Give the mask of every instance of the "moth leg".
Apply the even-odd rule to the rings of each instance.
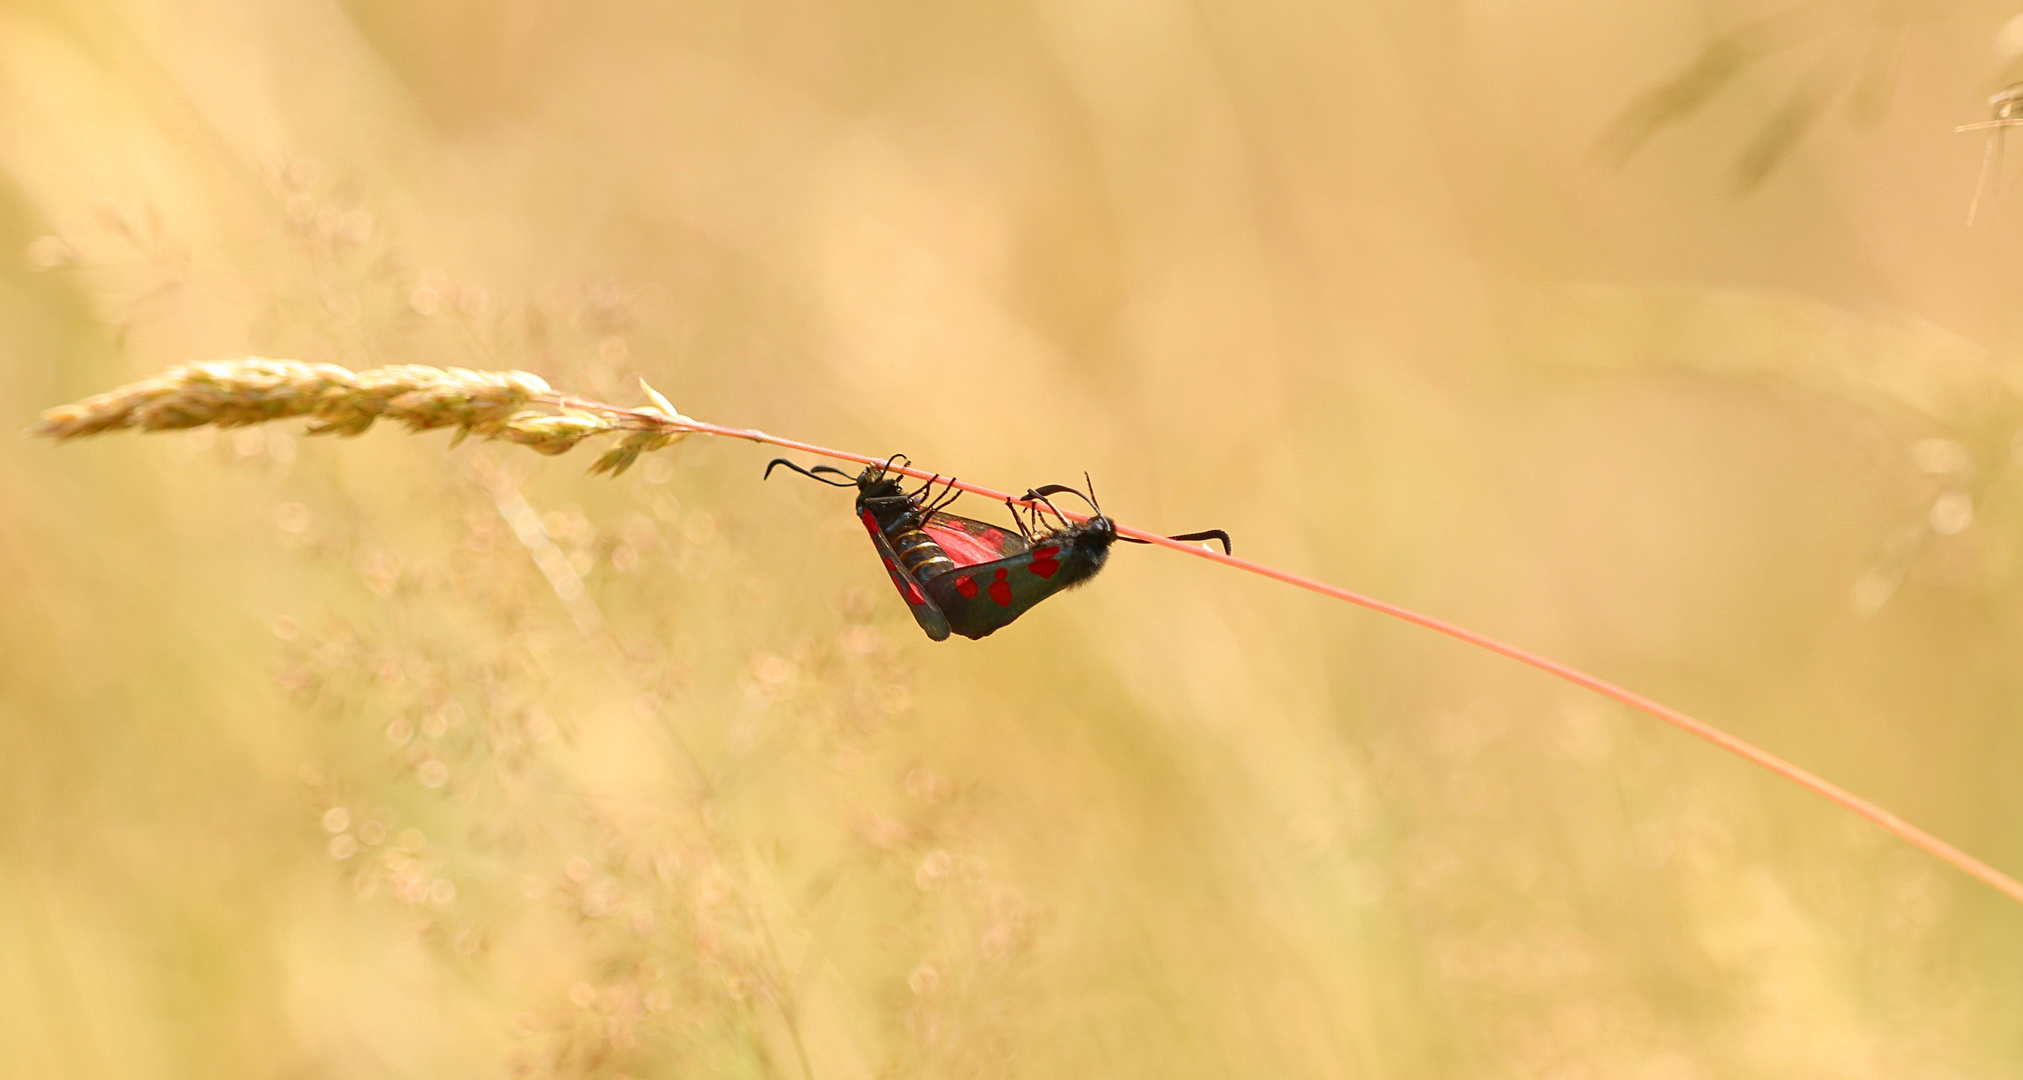
[[[955,503],[965,493],[955,486],[956,480],[952,476],[947,482],[943,498],[935,503],[933,509],[937,511],[944,510]]]
[[[1023,539],[1030,544],[1034,541],[1034,535],[1025,520],[1021,517],[1019,508],[1010,497],[1006,497],[1005,504],[1017,527]]]
[[[1064,529],[1070,527],[1069,519],[1042,493],[1038,501],[1046,507],[1060,522],[1060,527]]]
[[[930,515],[944,509],[953,502],[960,493],[954,486],[955,478],[951,477],[945,482],[946,486],[940,496],[931,499],[924,507],[924,512]]]
[[[909,497],[914,500],[918,500],[927,492],[931,489],[935,482],[940,479],[939,474],[935,474],[926,481],[921,488],[912,493]]]

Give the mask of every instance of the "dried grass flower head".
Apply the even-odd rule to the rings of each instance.
[[[299,417],[310,419],[309,434],[359,435],[381,418],[402,422],[411,432],[456,427],[459,439],[469,435],[508,440],[546,454],[561,454],[593,435],[623,433],[626,437],[593,465],[592,472],[622,473],[644,452],[667,446],[689,433],[665,398],[646,386],[653,408],[625,409],[558,395],[541,377],[521,370],[489,371],[399,364],[357,372],[333,364],[247,358],[186,364],[73,404],[48,409],[30,433],[62,441],[125,428],[154,431],[214,426],[228,428]]]

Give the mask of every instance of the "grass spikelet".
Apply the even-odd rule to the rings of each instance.
[[[682,438],[685,433],[670,433],[647,430],[635,432],[629,435],[617,446],[605,452],[589,469],[592,474],[620,475],[632,466],[643,453],[662,448]]]
[[[47,410],[31,433],[65,440],[117,429],[168,430],[205,426],[233,427],[316,413],[330,388],[350,386],[352,373],[335,366],[253,358],[239,361],[192,363],[68,406]]]
[[[567,452],[585,438],[613,430],[617,427],[612,421],[587,413],[571,411],[558,415],[523,413],[513,417],[499,427],[498,437],[529,448],[546,455],[557,455]]]
[[[455,427],[458,441],[470,435],[513,442],[547,455],[561,455],[591,436],[624,432],[626,437],[592,466],[592,473],[621,474],[644,453],[669,446],[689,433],[687,422],[662,395],[641,383],[654,404],[637,411],[556,394],[542,378],[522,370],[490,371],[400,364],[358,372],[325,363],[248,358],[187,364],[76,403],[47,410],[30,434],[65,441],[114,430],[175,430],[209,426],[228,428],[299,417],[309,418],[309,434],[360,435],[381,419],[396,420],[415,432]]]
[[[400,366],[369,370],[360,376],[357,407],[386,394],[381,412],[417,431],[454,426],[463,432],[491,436],[505,431],[518,421],[521,409],[550,389],[540,377],[521,371],[476,371],[458,368],[442,369],[418,366]],[[353,408],[353,400],[346,398],[334,403]]]
[[[603,454],[590,468],[592,474],[621,475],[644,453],[664,448],[692,434],[691,430],[660,427],[638,430],[629,435],[617,446]],[[653,404],[637,412],[648,414],[656,414],[671,424],[691,422],[677,411],[667,398],[641,379],[640,388]]]

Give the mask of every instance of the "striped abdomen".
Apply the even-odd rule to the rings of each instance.
[[[954,569],[955,565],[938,544],[923,528],[917,526],[899,531],[886,533],[886,537],[904,567],[919,581],[924,582]]]

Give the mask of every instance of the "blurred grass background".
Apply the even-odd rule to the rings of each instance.
[[[8,422],[190,359],[239,356],[530,368],[565,388],[629,403],[643,374],[691,415],[918,462],[1001,488],[1093,477],[1113,515],[1161,531],[1226,527],[1243,555],[1358,588],[1519,642],[1696,713],[1874,799],[2013,872],[2022,870],[2019,354],[2023,195],[2000,196],[1963,229],[1983,144],[1953,133],[2006,78],[1989,43],[2014,11],[1996,3],[1017,3],[17,2],[0,10],[0,250],[0,377]],[[692,440],[616,481],[584,477],[588,451],[559,460],[383,430],[343,443],[280,428],[51,444],[0,439],[0,1071],[11,1077],[802,1076],[1701,1077],[2000,1077],[2023,1065],[2023,912],[1818,801],[1667,729],[1450,641],[1261,581],[1142,549],[988,642],[926,643],[886,587],[840,492],[760,475],[765,448]],[[586,589],[575,603],[535,569],[529,543],[567,561]]]

